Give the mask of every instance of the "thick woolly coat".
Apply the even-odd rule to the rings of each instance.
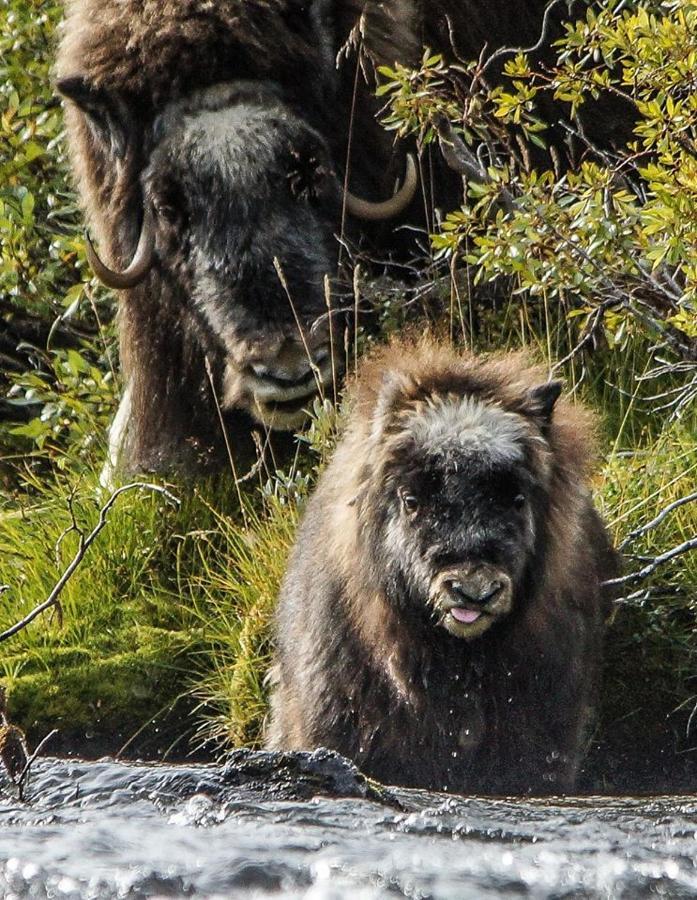
[[[592,452],[592,423],[587,413],[562,399],[556,404],[549,424],[541,428],[528,422],[529,390],[545,376],[519,355],[504,355],[485,362],[427,341],[417,346],[398,344],[379,353],[363,367],[351,392],[352,410],[345,433],[306,510],[280,593],[275,632],[276,658],[268,747],[303,750],[325,745],[350,757],[368,774],[385,782],[462,792],[547,793],[572,790],[588,736],[599,683],[604,626],[610,603],[600,584],[616,573],[617,561],[601,519],[593,507],[588,482]],[[523,417],[534,447],[528,463],[532,481],[543,485],[534,502],[535,542],[513,596],[513,611],[478,638],[465,641],[423,617],[398,582],[386,580],[391,568],[389,483],[414,463],[398,436],[405,413],[427,400],[467,396]]]

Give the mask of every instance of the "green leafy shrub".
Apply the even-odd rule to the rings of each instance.
[[[62,14],[61,4],[45,0],[6,0],[1,4],[3,27],[0,31],[0,191],[0,393],[5,396],[0,402],[0,475],[8,485],[14,484],[7,458],[24,457],[27,463],[47,462],[66,464],[62,451],[73,450],[84,457],[88,445],[102,435],[114,407],[118,384],[112,363],[115,356],[114,335],[108,324],[113,316],[113,302],[108,294],[86,279],[81,217],[70,181],[62,134],[62,110],[53,92],[50,71],[56,28]]]

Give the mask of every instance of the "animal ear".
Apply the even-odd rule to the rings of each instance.
[[[128,145],[130,116],[123,100],[113,93],[90,84],[84,76],[76,75],[60,79],[56,84],[59,93],[75,104],[85,116],[93,132],[99,141],[106,145],[111,154],[121,159],[125,156]]]
[[[542,420],[547,425],[551,420],[553,409],[561,393],[564,384],[558,380],[553,380],[540,385],[533,388],[528,391],[526,397],[526,409],[530,415]]]
[[[377,396],[373,414],[373,424],[372,433],[375,438],[379,440],[390,422],[392,412],[397,407],[399,399],[415,387],[415,381],[409,376],[404,373],[392,370],[388,370],[383,373],[382,381]]]

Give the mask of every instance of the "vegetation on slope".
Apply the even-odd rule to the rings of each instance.
[[[377,323],[360,341],[380,340],[399,326],[422,327],[423,315],[462,344],[481,350],[527,345],[565,377],[570,388],[602,413],[604,454],[596,484],[597,496],[618,543],[694,489],[697,460],[696,362],[697,130],[697,7],[669,2],[614,14],[612,3],[569,30],[556,71],[533,72],[522,54],[507,59],[508,85],[491,89],[473,66],[466,120],[444,60],[426,53],[420,70],[383,70],[387,123],[435,153],[443,137],[480,170],[468,183],[462,209],[450,211],[432,239],[432,258],[407,285],[383,278],[356,284]],[[144,754],[182,752],[206,739],[217,747],[258,743],[263,725],[273,603],[302,503],[336,435],[337,415],[328,403],[318,410],[299,457],[283,472],[262,472],[242,485],[242,501],[229,473],[201,482],[168,484],[180,506],[151,491],[132,490],[118,498],[104,528],[60,595],[60,605],[2,644],[0,670],[13,717],[36,739],[58,726],[64,748]],[[85,270],[76,200],[68,182],[59,108],[50,89],[49,68],[59,5],[48,0],[0,0],[8,26],[0,31],[0,240],[0,583],[0,628],[7,628],[47,597],[110,495],[98,484],[106,427],[119,391],[110,298]],[[685,554],[658,569],[650,578],[626,585],[608,636],[608,660],[601,715],[589,759],[588,783],[612,788],[665,771],[689,780],[692,716],[697,704],[694,675],[697,554]],[[629,98],[637,110],[636,145],[620,155],[586,153],[587,162],[572,175],[530,169],[505,143],[512,127],[534,144],[544,143],[545,129],[535,110],[541,96],[552,93],[570,111],[607,85]],[[697,504],[685,503],[627,545],[629,573],[697,534]],[[489,159],[471,153],[482,138],[492,150]]]

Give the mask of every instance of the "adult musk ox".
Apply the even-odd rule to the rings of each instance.
[[[303,418],[302,411],[331,380],[340,363],[332,358],[324,279],[335,272],[337,243],[334,236],[343,208],[335,132],[337,81],[327,3],[300,3],[295,0],[176,0],[74,0],[68,3],[58,58],[58,88],[67,99],[66,122],[73,164],[88,217],[107,265],[91,249],[90,260],[102,280],[121,291],[120,340],[127,390],[112,433],[112,452],[131,468],[159,468],[173,464],[195,467],[224,448],[216,401],[220,403],[233,444],[248,434],[252,420],[275,429],[295,428]],[[367,218],[391,215],[412,196],[416,178],[412,163],[407,186],[390,201],[370,204],[348,194],[347,209]]]
[[[560,792],[573,788],[598,686],[604,625],[610,607],[600,585],[616,571],[615,556],[589,494],[590,426],[588,413],[558,398],[561,387],[516,353],[484,361],[427,340],[414,346],[399,343],[378,353],[363,367],[351,396],[353,407],[345,433],[308,506],[281,590],[276,623],[276,663],[268,746],[303,750],[325,745],[354,759],[366,773],[388,783],[470,792]]]
[[[404,170],[404,153],[375,122],[377,103],[353,56],[340,53],[357,22],[362,59],[375,64],[418,61],[423,44],[475,58],[484,46],[536,41],[546,0],[498,0],[494,3],[455,0],[375,2],[368,0],[83,0],[68,0],[57,62],[57,87],[67,99],[66,124],[73,164],[88,217],[105,263],[91,252],[92,265],[105,282],[121,291],[120,339],[127,390],[113,432],[114,448],[130,468],[154,468],[219,456],[224,444],[211,382],[234,444],[245,436],[253,420],[276,430],[296,427],[315,394],[322,391],[339,366],[332,358],[323,278],[336,274],[337,241],[345,211],[372,219],[388,217],[409,203],[415,188],[414,166],[409,166],[405,186],[389,201],[396,175]],[[366,202],[341,192],[350,142],[350,184],[374,201]],[[424,204],[413,199],[410,216]]]

